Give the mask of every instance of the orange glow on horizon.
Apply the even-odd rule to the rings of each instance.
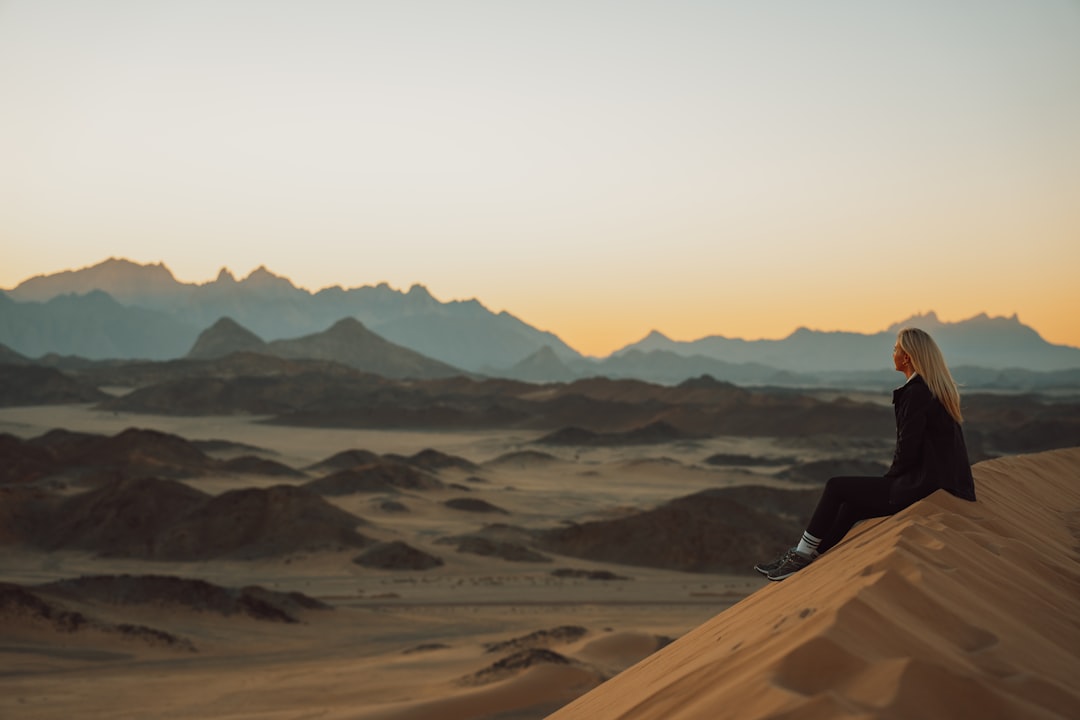
[[[1039,293],[1013,283],[1008,293],[998,293],[998,303],[983,305],[977,297],[962,296],[951,300],[942,295],[911,307],[903,297],[877,297],[870,282],[853,285],[847,291],[864,299],[855,304],[845,303],[840,293],[830,297],[814,297],[808,286],[796,280],[786,284],[790,292],[756,294],[745,288],[725,293],[682,287],[676,282],[666,289],[654,282],[649,293],[608,283],[600,293],[594,281],[578,287],[574,280],[589,279],[580,267],[569,274],[561,294],[527,294],[527,286],[499,284],[490,289],[498,302],[492,302],[483,291],[448,293],[441,287],[451,283],[421,283],[441,303],[475,298],[492,312],[507,312],[539,330],[551,332],[575,350],[587,356],[604,357],[642,339],[655,330],[675,341],[688,342],[712,336],[753,340],[785,338],[800,327],[827,332],[835,331],[874,334],[911,317],[934,312],[941,323],[955,323],[983,314],[998,318],[1017,315],[1020,322],[1034,329],[1049,343],[1080,348],[1080,324],[1067,308],[1080,306],[1080,291],[1062,287],[1057,294]],[[270,272],[290,279],[295,286],[312,293],[334,285],[346,287],[373,286],[383,281],[355,283],[294,279],[277,267],[266,267]],[[177,271],[168,261],[156,260],[131,261],[146,265],[163,263],[180,283],[202,284],[216,279],[216,274],[199,276],[198,271]],[[102,258],[70,268],[50,268],[2,283],[9,290],[30,277],[83,269],[101,263]],[[245,267],[225,267],[240,281],[263,263]],[[393,290],[406,293],[413,283],[387,282]],[[1053,280],[1055,273],[1048,271],[1041,280]],[[1060,268],[1057,274],[1069,274]]]

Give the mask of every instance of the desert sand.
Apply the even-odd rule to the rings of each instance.
[[[790,487],[772,466],[750,469],[702,464],[713,453],[819,461],[843,451],[836,443],[727,438],[636,447],[538,448],[535,434],[500,432],[438,433],[300,429],[260,424],[250,417],[206,418],[135,416],[70,407],[0,409],[0,431],[28,439],[54,428],[110,434],[135,426],[261,448],[260,455],[302,469],[348,449],[409,455],[430,447],[470,460],[478,469],[444,468],[442,489],[384,495],[356,494],[330,498],[335,505],[366,520],[362,533],[384,543],[399,541],[444,560],[428,570],[384,569],[356,565],[357,550],[298,553],[252,560],[221,559],[171,562],[102,557],[86,552],[5,546],[0,561],[0,582],[15,584],[50,603],[51,618],[9,605],[0,609],[0,718],[354,718],[359,720],[572,718],[863,717],[967,717],[969,709],[990,717],[1077,717],[1080,583],[1076,551],[1080,449],[1002,459],[976,465],[977,505],[937,495],[893,518],[865,523],[825,559],[789,581],[771,586],[754,573],[717,575],[596,562],[546,553],[552,562],[525,562],[456,551],[438,539],[473,532],[490,522],[532,527],[618,517],[705,489],[750,484]],[[121,604],[103,598],[57,595],[38,586],[83,575],[191,578],[228,588],[256,585],[269,591],[301,593],[332,608],[291,610],[297,622],[277,622],[161,601]],[[183,482],[212,496],[245,487],[272,487],[281,477],[212,472]],[[466,497],[503,512],[470,512],[446,503]],[[57,618],[60,610],[92,620],[71,632]],[[383,509],[387,499],[407,505],[407,513]],[[124,626],[150,628],[162,635],[117,631]],[[881,450],[863,445],[858,452],[880,459]]]
[[[1080,718],[1080,490],[1080,448],[983,462],[973,468],[980,501],[970,504],[940,492],[893,517],[867,522],[818,562],[786,581],[763,589],[551,716],[551,720],[766,718]]]

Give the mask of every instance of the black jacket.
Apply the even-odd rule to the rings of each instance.
[[[961,426],[949,414],[943,405],[931,393],[924,379],[916,375],[908,383],[894,391],[893,398],[897,437],[893,461],[885,477],[893,480],[890,496],[890,503],[899,507],[906,507],[939,489],[944,489],[956,496],[971,501],[976,499],[971,469]]]

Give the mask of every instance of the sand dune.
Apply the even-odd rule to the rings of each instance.
[[[825,558],[787,581],[766,587],[551,716],[551,720],[682,720],[770,718],[1080,718],[1080,489],[1080,448],[981,462],[974,470],[980,501],[971,504],[940,492],[893,517],[867,522]]]

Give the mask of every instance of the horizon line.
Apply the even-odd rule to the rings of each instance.
[[[141,263],[128,258],[111,255],[104,260],[76,268],[68,268],[50,273],[38,273],[22,280],[10,288],[0,288],[0,292],[7,294],[32,281],[88,271],[110,263],[125,264],[140,268],[162,268],[176,283],[196,288],[208,286],[220,281],[223,274],[238,284],[246,283],[260,271],[273,278],[285,281],[293,288],[313,296],[324,291],[338,289],[347,292],[369,288],[386,288],[401,295],[406,295],[419,288],[435,301],[442,304],[475,302],[496,315],[505,313],[543,332],[550,333],[581,356],[597,358],[608,357],[657,335],[674,343],[689,344],[710,339],[740,340],[745,342],[782,341],[801,331],[835,334],[875,335],[887,332],[893,327],[922,319],[929,319],[940,325],[956,325],[979,319],[1012,321],[1029,328],[1048,344],[1076,349],[1080,347],[1063,343],[1052,343],[1046,340],[1038,329],[1021,321],[1016,310],[1010,315],[990,315],[985,310],[957,320],[944,320],[935,310],[917,311],[876,331],[865,331],[837,328],[828,329],[801,324],[784,334],[776,336],[737,337],[714,332],[691,339],[677,339],[657,327],[652,328],[638,339],[626,343],[604,355],[585,353],[572,346],[555,331],[537,327],[523,320],[509,309],[493,310],[478,297],[441,299],[432,293],[425,283],[418,281],[412,282],[407,290],[399,289],[386,280],[348,287],[340,283],[329,284],[315,290],[299,284],[287,275],[278,274],[262,262],[240,278],[226,265],[222,265],[214,278],[200,282],[180,279],[164,260]]]

